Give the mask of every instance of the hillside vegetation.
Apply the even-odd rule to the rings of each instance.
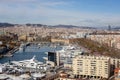
[[[89,39],[82,38],[79,38],[75,39],[71,39],[70,42],[74,44],[77,44],[86,48],[89,50],[90,50],[90,54],[95,55],[101,55],[113,57],[118,58],[120,58],[120,50],[116,49],[112,47],[110,47],[105,44],[101,44],[97,42],[93,41]]]

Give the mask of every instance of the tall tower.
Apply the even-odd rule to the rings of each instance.
[[[51,65],[56,66],[57,64],[56,57],[56,53],[54,52],[48,52],[48,60]]]
[[[108,30],[111,31],[111,27],[112,26],[108,25]]]
[[[59,66],[60,64],[60,53],[56,52],[48,52],[48,59],[49,63],[53,63],[54,66],[57,66],[55,65]]]
[[[57,51],[56,56],[57,60],[56,58],[57,66],[60,66],[60,53],[58,52]]]

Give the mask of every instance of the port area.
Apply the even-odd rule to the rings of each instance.
[[[14,65],[10,63],[6,63],[4,64],[0,64],[0,80],[53,80],[58,78],[59,77],[59,73],[58,72],[57,73],[58,69],[54,68],[49,69],[45,71],[40,69],[32,68],[21,67],[16,65]]]
[[[19,50],[19,47],[15,47],[15,48],[9,51],[5,54],[4,54],[0,57],[11,57],[15,55],[13,54]]]

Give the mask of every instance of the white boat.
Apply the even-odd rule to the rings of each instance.
[[[46,52],[44,53],[48,55],[48,52]]]
[[[10,62],[18,66],[26,68],[35,69],[39,69],[45,71],[49,68],[47,65],[42,62],[38,62],[35,58],[35,56],[33,56],[33,58],[29,60],[17,61],[12,61]]]
[[[5,74],[0,74],[0,80],[7,80],[9,77]]]
[[[37,78],[40,79],[46,76],[45,74],[41,73],[35,73],[31,74],[31,75],[34,80],[37,80]]]
[[[65,48],[64,47],[60,50],[55,51],[61,53],[62,53],[66,52]]]
[[[5,55],[3,56],[5,57],[13,57],[13,54],[7,54]]]
[[[10,75],[6,74],[7,77],[10,77],[6,80],[28,80],[28,79],[20,77],[21,76]]]
[[[40,42],[38,45],[39,46],[41,46]]]
[[[75,46],[69,45],[67,46],[62,47],[65,49],[63,50],[72,50],[76,49]]]
[[[74,50],[76,48],[73,46],[69,45],[67,46],[63,46],[62,49],[57,51],[58,52],[60,52],[65,53],[63,52]]]
[[[21,78],[25,80],[30,80],[31,76],[30,78],[30,75],[26,74],[23,74],[19,76]]]
[[[47,61],[48,59],[48,57],[43,57],[43,59]]]

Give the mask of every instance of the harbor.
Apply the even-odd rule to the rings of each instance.
[[[69,78],[76,78],[76,75],[73,75],[72,72],[73,61],[76,56],[81,55],[81,56],[87,53],[85,49],[81,47],[78,47],[78,45],[68,44],[70,45],[64,45],[54,44],[50,43],[52,44],[31,44],[26,46],[26,44],[21,44],[18,50],[13,53],[13,56],[7,56],[0,59],[0,80],[2,79],[3,80],[55,80],[57,78],[59,79],[60,74],[64,73],[68,73],[69,76],[70,74]]]
[[[18,61],[26,59],[30,59],[35,55],[37,60],[40,61],[44,62],[43,56],[44,57],[48,56],[44,53],[47,52],[53,52],[59,50],[61,50],[61,47],[59,46],[54,47],[47,44],[48,45],[44,44],[41,44],[41,46],[37,44],[32,44],[29,46],[27,46],[22,49],[26,49],[25,50],[21,50],[21,45],[18,49],[17,47],[16,50],[11,51],[9,55],[9,53],[4,56],[5,57],[0,59],[0,63],[4,63],[10,61],[8,60],[12,61],[15,60],[13,61]]]
[[[0,59],[0,76],[3,76],[0,79],[5,80],[39,80],[54,80],[60,76],[61,72],[66,72],[70,74],[71,76],[71,78],[74,78],[76,76],[70,73],[72,73],[72,62],[74,57],[78,55],[82,55],[86,53],[86,50],[83,48],[78,47],[78,45],[68,44],[70,45],[61,45],[57,43],[46,43],[34,44],[32,43],[28,45],[22,43],[17,51],[14,51],[16,52],[11,55],[13,56],[4,56],[4,57]]]
[[[51,77],[50,76],[51,75],[52,76],[56,75],[55,72],[50,73],[51,67],[49,64],[47,64],[43,57],[47,57],[47,52],[54,52],[62,49],[62,47],[53,45],[54,44],[45,45],[47,44],[42,45],[44,44],[33,44],[26,46],[24,44],[20,44],[22,45],[18,48],[20,49],[13,50],[13,52],[11,53],[7,53],[9,54],[4,55],[4,57],[0,59],[0,80],[2,79],[3,80],[39,80],[43,79],[44,80],[44,79],[48,80],[47,78]],[[45,75],[50,75],[48,76]],[[53,76],[52,78],[54,78]]]

